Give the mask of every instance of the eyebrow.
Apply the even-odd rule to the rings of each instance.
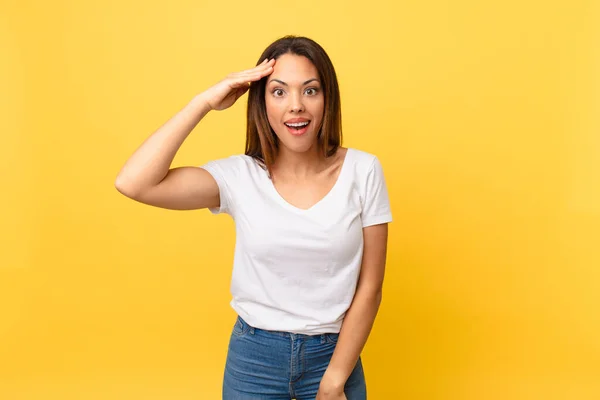
[[[276,82],[277,82],[285,86],[289,86],[288,85],[287,83],[277,79],[272,79],[267,83]],[[309,83],[313,81],[317,81],[318,83],[318,79],[314,78],[313,78],[304,82],[303,85],[307,85]]]

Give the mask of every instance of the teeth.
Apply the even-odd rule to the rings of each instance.
[[[309,122],[301,122],[299,123],[286,123],[287,126],[294,127],[300,127],[308,125]]]

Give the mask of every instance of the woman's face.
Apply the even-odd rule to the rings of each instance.
[[[307,57],[287,53],[276,59],[273,72],[268,76],[265,94],[266,109],[269,123],[277,136],[281,145],[294,152],[304,152],[310,149],[317,141],[317,135],[323,118],[324,108],[324,96],[317,69]]]

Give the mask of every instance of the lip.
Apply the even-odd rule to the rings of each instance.
[[[283,123],[295,123],[306,122],[310,122],[310,120],[306,118],[295,118],[288,120]]]
[[[295,121],[298,122],[304,122],[308,121],[309,122],[306,126],[299,130],[292,128],[284,124],[290,134],[294,136],[301,136],[307,132],[309,127],[310,127],[310,121],[306,120],[302,121]]]

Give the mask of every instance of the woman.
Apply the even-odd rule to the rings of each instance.
[[[371,329],[381,301],[387,242],[387,223],[391,221],[389,199],[381,165],[374,155],[355,149],[341,147],[341,117],[339,87],[332,63],[321,46],[308,38],[288,36],[274,42],[263,52],[256,67],[230,75],[199,95],[145,141],[126,163],[115,182],[121,193],[142,203],[170,209],[209,209],[213,213],[227,213],[235,219],[236,243],[231,289],[233,297],[231,305],[238,315],[230,339],[223,383],[223,400],[271,399],[366,400],[366,385],[360,355]],[[174,156],[190,132],[209,111],[226,109],[248,90],[246,153],[211,161],[199,167],[170,168]]]

